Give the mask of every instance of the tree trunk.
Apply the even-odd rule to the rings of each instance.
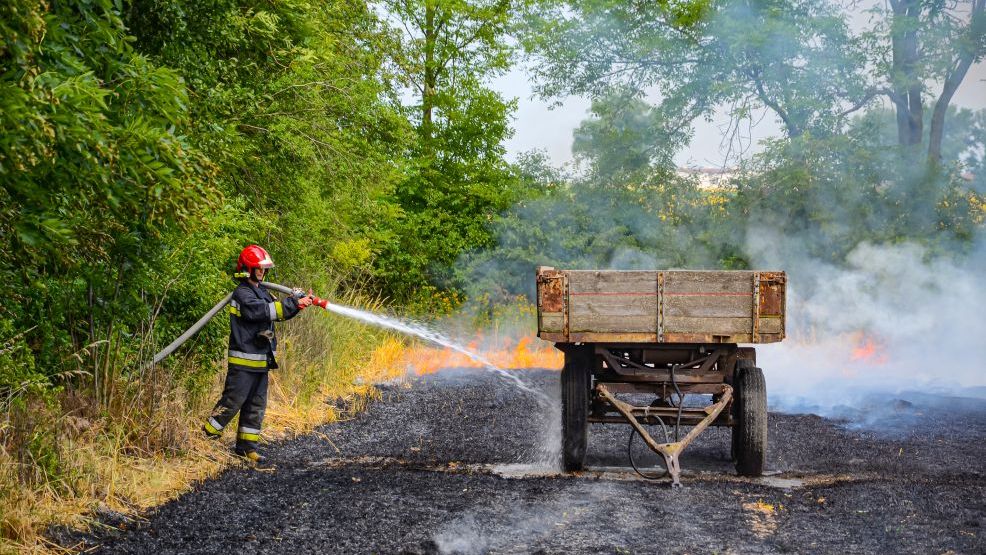
[[[942,92],[936,102],[930,124],[928,155],[928,163],[935,166],[941,162],[941,149],[946,113],[952,98],[982,48],[983,36],[986,31],[986,17],[983,12],[986,7],[986,0],[974,0],[972,7],[968,35],[960,43],[958,56],[946,78]]]
[[[935,165],[941,162],[941,148],[943,137],[945,118],[951,99],[972,63],[972,56],[962,61],[959,66],[951,73],[946,81],[942,92],[935,104],[930,124],[930,131],[928,153],[928,163]]]
[[[919,50],[917,30],[921,8],[921,0],[891,0],[893,14],[891,38],[892,44],[892,74],[893,92],[892,99],[895,105],[899,144],[904,147],[921,144],[923,133],[923,104],[921,96],[923,88],[920,78],[916,75],[919,58]]]

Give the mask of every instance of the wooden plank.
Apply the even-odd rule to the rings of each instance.
[[[564,312],[542,312],[541,317],[541,325],[540,330],[550,332],[562,332],[564,329]]]
[[[589,319],[583,320],[573,319],[570,325],[570,333],[654,333],[656,336],[656,329],[653,320],[646,320],[642,318],[624,317],[620,318],[616,317],[609,317],[604,319]]]
[[[601,296],[625,293],[645,294],[643,296],[656,296],[656,272],[650,271],[569,271],[569,294],[573,296]]]
[[[601,332],[588,332],[584,333],[572,333],[567,340],[570,342],[599,343],[657,343],[658,339],[656,333],[645,333],[641,332],[635,333]]]
[[[609,343],[658,343],[657,335],[645,333],[595,332],[574,333],[567,337],[560,333],[546,333],[540,334],[541,339],[548,341],[560,342]],[[748,331],[740,334],[720,335],[697,333],[674,333],[666,335],[662,343],[668,344],[681,343],[738,343],[742,344],[761,343],[771,343],[781,341],[784,336],[777,334],[760,334],[755,341]]]
[[[594,296],[572,297],[570,303],[569,322],[570,332],[656,332],[657,321],[656,304],[656,297],[641,297],[622,295]]]
[[[752,343],[751,335],[748,330],[746,333],[734,334],[724,334],[690,333],[667,333],[664,338],[663,343],[669,344],[678,343]]]
[[[622,295],[615,295],[611,296],[585,297],[572,298],[569,309],[572,316],[589,314],[594,315],[648,315],[656,321],[656,297],[642,297]]]
[[[671,317],[666,315],[664,323],[665,333],[700,333],[714,335],[729,335],[743,333],[749,334],[752,328],[752,318],[722,317]]]
[[[701,293],[710,294],[714,293],[725,294],[729,293],[738,295],[745,294],[752,296],[752,288],[753,272],[744,271],[665,271],[664,295],[668,296],[677,293]]]
[[[656,323],[653,316],[601,315],[596,316],[573,316],[570,321],[570,333],[585,332],[599,332],[636,333],[641,332],[656,333]]]
[[[563,333],[559,332],[555,332],[539,331],[538,336],[541,340],[546,341],[558,343],[564,343],[573,342]]]
[[[740,296],[664,296],[664,318],[679,316],[690,317],[752,317],[753,309],[752,297]]]
[[[658,294],[658,271],[563,271],[568,281],[567,302],[561,303],[540,303],[539,335],[550,341],[618,343],[765,343],[780,341],[784,336],[784,304],[786,277],[782,272],[761,272],[760,306],[754,307],[753,271],[662,271],[663,285]],[[756,332],[752,333],[754,316],[760,316]],[[658,336],[658,317],[663,325],[663,336]],[[545,304],[559,310],[545,310]]]

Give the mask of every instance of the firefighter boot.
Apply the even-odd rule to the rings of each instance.
[[[222,435],[222,430],[223,426],[213,417],[209,417],[201,428],[206,438],[212,440],[218,440]]]
[[[234,451],[236,455],[258,468],[268,468],[270,467],[268,459],[254,450],[247,451],[242,449],[237,448]]]

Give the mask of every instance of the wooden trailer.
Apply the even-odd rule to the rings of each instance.
[[[739,344],[773,343],[784,339],[786,275],[779,271],[605,271],[559,270],[549,267],[537,268],[538,336],[565,352],[565,364],[561,375],[564,466],[570,471],[582,470],[586,453],[588,422],[628,423],[652,449],[662,455],[673,484],[679,485],[678,454],[708,426],[731,426],[733,454],[740,475],[762,475],[766,449],[766,388],[762,370],[756,366],[756,350]],[[635,406],[619,398],[618,394],[651,394],[655,400],[647,406]],[[711,404],[700,406],[683,403],[688,394],[711,395]],[[644,426],[660,425],[667,435],[662,443],[653,439]],[[692,428],[684,438],[677,437],[682,426]],[[670,429],[674,429],[675,441],[670,441]]]

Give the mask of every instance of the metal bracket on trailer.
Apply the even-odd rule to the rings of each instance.
[[[692,428],[690,432],[680,441],[660,444],[655,441],[643,427],[632,413],[635,407],[618,399],[602,384],[597,384],[596,389],[597,393],[614,407],[640,435],[643,440],[651,449],[662,456],[668,471],[672,479],[672,487],[680,487],[680,469],[678,457],[683,450],[715,420],[730,401],[732,393],[732,387],[722,383],[719,400],[704,409],[707,416]]]

